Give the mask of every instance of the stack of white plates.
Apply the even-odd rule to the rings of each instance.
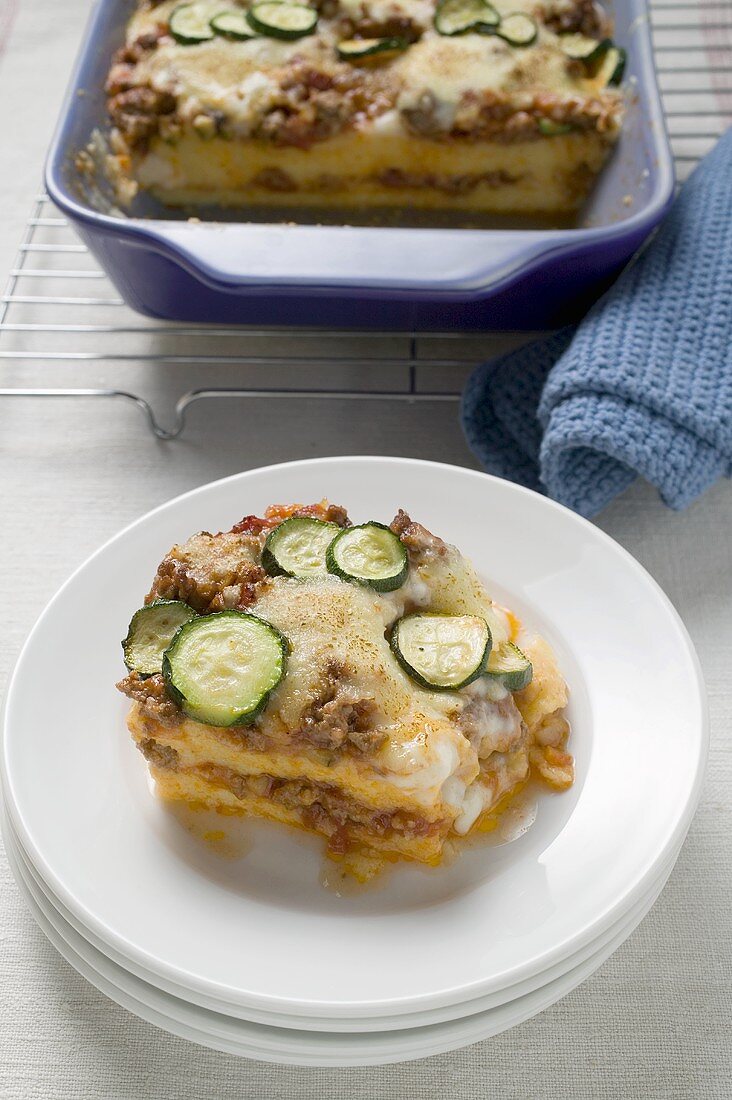
[[[64,957],[107,996],[164,1029],[216,1049],[275,1062],[311,1065],[368,1065],[422,1057],[485,1039],[531,1017],[578,985],[620,945],[651,907],[673,867],[697,802],[706,750],[707,717],[698,663],[684,628],[663,593],[631,557],[592,525],[535,494],[468,470],[406,460],[348,458],[289,464],[243,474],[190,493],[151,513],[107,544],[66,583],[39,620],[21,655],[7,696],[1,771],[8,855],[33,915]],[[122,673],[118,642],[167,547],[196,530],[219,530],[273,502],[323,498],[345,504],[356,519],[386,519],[401,506],[470,555],[496,595],[552,640],[572,691],[570,715],[578,782],[566,794],[539,793],[496,839],[471,845],[451,865],[431,870],[398,865],[369,888],[345,890],[329,885],[319,841],[260,823],[241,823],[172,811],[153,797],[143,762],[124,730],[125,703],[112,686]]]

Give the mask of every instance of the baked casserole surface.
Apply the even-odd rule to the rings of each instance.
[[[405,208],[494,213],[569,214],[580,206],[618,137],[623,117],[622,52],[611,44],[609,19],[589,0],[443,0],[323,0],[313,5],[267,2],[241,5],[231,0],[194,0],[190,3],[142,1],[127,25],[126,42],[113,59],[106,86],[112,131],[108,168],[124,201],[143,188],[170,205]]]

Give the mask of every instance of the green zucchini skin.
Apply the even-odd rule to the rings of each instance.
[[[627,51],[623,48],[613,46],[607,55],[609,74],[606,81],[606,86],[616,86],[620,84],[623,78],[627,61]]]
[[[195,2],[181,3],[171,12],[169,19],[169,28],[171,36],[181,45],[195,45],[202,42],[212,40],[216,34],[202,14],[196,21],[196,10],[198,6]],[[198,22],[198,29],[195,29],[195,22]]]
[[[495,33],[510,45],[519,48],[527,47],[535,43],[538,33],[538,28],[536,22],[532,17],[520,12],[516,12],[502,18],[500,23],[496,29]]]
[[[163,654],[177,631],[183,624],[197,617],[195,610],[181,600],[158,600],[141,608],[133,615],[128,628],[128,632],[122,643],[125,665],[131,671],[137,672],[141,677],[146,678],[161,672]]]
[[[390,54],[396,55],[403,52],[409,47],[409,43],[406,39],[397,37],[385,37],[385,38],[357,40],[359,39],[344,40],[338,43],[336,51],[340,60],[357,62],[363,59],[385,57]]]
[[[613,44],[611,38],[605,38],[601,40],[596,40],[580,34],[568,33],[559,36],[559,43],[562,50],[570,59],[580,61],[588,67],[594,66],[604,57]]]
[[[210,21],[210,27],[217,35],[232,41],[246,41],[256,37],[256,33],[249,24],[242,8],[223,10],[215,15]]]
[[[619,85],[623,77],[628,54],[624,48],[616,46],[611,37],[596,41],[577,34],[560,35],[560,45],[569,58],[581,62],[592,77],[604,76],[605,87]]]
[[[315,31],[318,20],[318,13],[308,5],[281,0],[261,0],[247,11],[246,18],[253,30],[263,35],[290,41],[310,35]],[[287,26],[289,17],[293,19],[291,25]]]
[[[511,692],[517,692],[526,688],[533,678],[533,667],[531,662],[517,645],[511,642],[505,642],[491,653],[486,670],[486,675],[492,679],[498,681]]]
[[[486,0],[441,0],[437,7],[434,18],[434,26],[438,33],[444,36],[454,36],[469,33],[477,33],[492,34],[500,22],[500,16],[494,7]]]
[[[265,708],[272,693],[285,676],[289,649],[288,639],[275,627],[252,613],[230,610],[199,617],[180,627],[163,655],[162,673],[169,696],[189,718],[207,725],[226,727],[251,725]],[[251,685],[246,684],[246,669],[242,675],[242,686],[229,688],[229,702],[213,699],[211,692],[207,694],[206,677],[216,682],[216,654],[201,648],[195,651],[196,633],[217,632],[225,643],[227,634],[226,626],[230,626],[230,637],[235,638],[245,623],[250,643],[259,633],[259,641],[269,648],[272,668],[259,675]],[[186,660],[187,646],[191,646],[196,658],[194,669]]]
[[[466,618],[477,619],[479,616],[455,616],[426,612],[407,615],[397,620],[392,627],[389,640],[391,648],[398,662],[409,677],[423,688],[432,691],[457,691],[465,687],[483,675],[487,667],[492,647],[492,634],[487,622],[482,619],[485,629],[485,644],[483,651],[475,665],[466,671],[466,676],[452,684],[438,683],[435,678],[431,678],[409,661],[405,654],[400,633],[405,624],[418,619],[437,618],[452,619],[456,620]]]
[[[273,529],[268,535],[263,548],[261,558],[261,565],[269,575],[293,577],[303,579],[309,577],[326,575],[328,571],[326,560],[327,547],[342,530],[338,525],[311,517],[292,516]],[[306,562],[294,544],[298,536],[306,548],[308,543],[312,545],[312,552]]]
[[[326,563],[328,571],[346,581],[368,587],[380,592],[387,592],[395,590],[402,586],[407,579],[409,568],[407,553],[405,548],[399,539],[389,527],[376,521],[369,521],[368,523],[343,529],[330,544],[326,553]],[[357,533],[374,531],[375,538],[390,549],[394,556],[394,568],[387,574],[374,571],[370,573],[349,571],[342,563],[345,543],[359,537]]]

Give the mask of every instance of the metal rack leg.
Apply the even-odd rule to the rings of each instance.
[[[399,401],[414,404],[426,402],[455,403],[459,401],[459,395],[450,393],[374,391],[369,392],[308,389],[288,390],[242,389],[204,389],[188,391],[175,404],[173,428],[167,430],[158,421],[149,403],[144,399],[127,391],[108,389],[0,388],[0,397],[67,398],[121,398],[135,405],[142,411],[153,434],[158,440],[169,441],[177,439],[185,428],[187,410],[196,402],[204,399],[233,398],[253,399],[262,398],[288,399],[292,398],[336,400]]]

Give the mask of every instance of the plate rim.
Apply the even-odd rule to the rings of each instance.
[[[655,905],[675,868],[681,848],[677,848],[657,872],[644,898],[640,900],[614,924],[593,942],[550,970],[541,971],[542,980],[530,989],[521,989],[514,995],[498,1003],[474,1007],[469,1011],[421,1020],[404,1014],[400,1017],[378,1016],[379,1028],[360,1026],[355,1029],[342,1026],[332,1027],[335,1020],[341,1025],[345,1022],[337,1017],[332,1018],[283,1016],[267,1020],[243,1014],[232,1015],[225,1004],[205,1004],[188,998],[183,987],[177,992],[159,985],[156,975],[138,973],[86,936],[82,927],[75,927],[73,916],[59,909],[60,900],[52,896],[46,883],[39,880],[38,874],[14,833],[12,822],[0,810],[0,823],[5,844],[13,848],[13,854],[22,866],[24,879],[26,871],[36,887],[63,921],[74,933],[82,938],[99,954],[143,983],[176,1000],[181,1000],[203,1011],[228,1016],[245,1023],[318,1033],[347,1032],[354,1035],[379,1031],[397,1031],[434,1024],[445,1024],[499,1009],[520,997],[536,992],[562,977],[568,970],[582,965],[598,952],[598,940],[603,947],[612,940],[618,940],[617,948],[633,933]],[[383,1027],[385,1020],[408,1019],[407,1023]],[[311,1027],[292,1020],[313,1020]],[[625,937],[620,941],[619,924],[625,931]],[[648,898],[652,896],[652,902],[647,904]],[[365,1020],[356,1020],[361,1025]]]
[[[652,885],[645,898],[638,903],[630,920],[623,918],[622,928],[603,940],[602,944],[588,957],[555,977],[549,982],[518,998],[469,1017],[462,1017],[435,1023],[429,1032],[437,1042],[437,1049],[399,1054],[395,1049],[384,1061],[384,1054],[371,1053],[361,1063],[357,1054],[330,1052],[326,1060],[323,1050],[318,1057],[317,1048],[307,1061],[298,1061],[308,1055],[278,1053],[275,1047],[260,1048],[260,1054],[251,1050],[254,1039],[249,1037],[250,1050],[236,1049],[237,1043],[247,1043],[245,1036],[240,1040],[208,1028],[203,1019],[186,1021],[168,1013],[163,1005],[156,1004],[119,984],[115,979],[83,955],[56,926],[34,894],[37,888],[66,929],[67,925],[75,936],[84,939],[65,919],[35,883],[32,890],[27,882],[24,868],[16,870],[13,861],[24,858],[18,856],[13,845],[18,842],[11,838],[12,851],[8,860],[17,885],[26,904],[41,930],[59,953],[86,980],[106,996],[139,1017],[170,1033],[220,1050],[227,1046],[230,1053],[249,1058],[261,1058],[275,1064],[318,1065],[331,1067],[388,1064],[417,1060],[482,1042],[539,1015],[592,977],[632,935],[655,905],[665,887],[674,867],[667,868]],[[145,1015],[116,998],[89,977],[85,970],[89,970],[126,999],[145,1009]],[[504,1022],[484,1035],[476,1034],[481,1030],[480,1023],[495,1014]],[[527,1016],[520,1011],[509,1023],[505,1023],[505,1015],[513,1004],[515,1010],[520,1001],[525,1008],[528,1001],[532,1009]],[[439,1037],[451,1026],[453,1030],[468,1029],[470,1036],[453,1035],[448,1045],[441,1045]],[[348,1035],[348,1042],[357,1046],[370,1039],[371,1033],[358,1032]],[[163,991],[126,971],[134,986],[138,981],[152,991],[153,997]],[[291,1030],[285,1026],[255,1024],[256,1029],[273,1029],[275,1033]],[[124,969],[85,941],[92,949],[92,956],[100,955],[104,962],[112,962],[114,969]],[[395,1047],[401,1031],[378,1032],[378,1040],[386,1033],[389,1043],[396,1034]],[[233,1022],[247,1029],[254,1022],[239,1018]],[[57,945],[56,936],[60,939],[71,954],[72,959]],[[163,1019],[164,1023],[148,1018],[150,1012]],[[184,1034],[185,1029],[198,1031],[196,1037]],[[195,1013],[200,1006],[183,1001]],[[305,1045],[314,1032],[305,1032]],[[76,967],[76,959],[81,959],[83,970]],[[558,986],[563,989],[558,996],[553,996]],[[303,1042],[303,1032],[298,1032],[298,1041]],[[420,1031],[422,1026],[418,1025],[410,1031]],[[46,924],[51,925],[52,935],[47,931]],[[315,1032],[315,1045],[320,1033]],[[566,980],[571,976],[572,980],[566,986]]]

